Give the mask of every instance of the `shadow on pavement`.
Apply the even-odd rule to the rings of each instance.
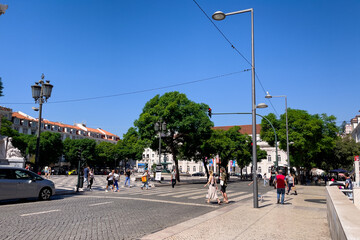
[[[326,204],[326,199],[304,199],[304,201],[316,203],[321,204]]]
[[[4,206],[14,204],[19,204],[39,202],[47,202],[60,200],[73,197],[74,196],[78,195],[82,195],[82,193],[76,193],[74,192],[73,194],[55,195],[50,198],[50,200],[40,200],[37,198],[16,199],[5,200],[1,200],[0,202],[0,206]]]

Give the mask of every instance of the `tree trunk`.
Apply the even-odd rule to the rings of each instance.
[[[173,152],[172,154],[173,158],[174,163],[175,161],[176,174],[177,172],[176,177],[176,179],[179,183],[180,181],[180,174],[179,170],[178,161],[176,153]]]
[[[207,179],[209,179],[209,173],[205,159],[202,159],[204,167],[205,167],[206,175],[207,175]]]

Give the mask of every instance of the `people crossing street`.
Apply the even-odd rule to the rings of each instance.
[[[94,170],[92,169],[90,169],[89,174],[89,185],[87,187],[91,192],[92,190],[92,186],[95,179]]]
[[[142,184],[141,188],[142,190],[145,186],[147,191],[149,188],[149,177],[150,177],[148,169],[147,171],[146,169],[141,178],[142,180],[143,186]]]
[[[207,183],[204,186],[204,187],[209,186],[208,188],[208,192],[206,196],[207,199],[207,203],[210,203],[211,200],[217,200],[218,204],[220,205],[221,203],[218,197],[217,192],[218,189],[216,181],[214,175],[213,177],[213,172],[211,169],[210,172],[209,170],[210,176]]]
[[[227,184],[227,175],[224,167],[221,167],[220,170],[220,180],[221,192],[223,197],[223,201],[224,203],[228,203],[228,197],[226,192]]]
[[[114,185],[113,187],[114,181],[113,182],[115,171],[116,170],[112,170],[107,177],[107,183],[106,187],[105,192],[108,192],[109,185],[111,187],[111,191],[113,191]]]
[[[172,187],[173,189],[176,183],[176,170],[175,165],[171,173],[171,181]]]
[[[114,192],[118,192],[119,191],[119,187],[118,183],[120,182],[120,176],[119,171],[117,168],[116,170],[113,177],[114,185],[113,183]]]
[[[285,194],[285,189],[287,186],[288,185],[284,175],[283,174],[281,169],[276,177],[274,181],[275,181],[277,192],[277,201],[278,205],[279,203],[284,204]],[[281,203],[280,200],[280,194],[281,196]]]
[[[129,168],[125,171],[125,181],[124,186],[126,187],[127,182],[128,183],[128,187],[131,187],[130,182],[130,180],[131,172]]]

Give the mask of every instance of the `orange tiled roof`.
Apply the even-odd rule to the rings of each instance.
[[[252,125],[235,125],[241,127],[240,132],[240,133],[250,135],[252,134]],[[211,129],[218,130],[222,130],[226,131],[235,126],[216,126],[218,127],[214,127]],[[256,127],[256,134],[260,134],[261,129],[261,125],[259,124],[257,124]]]
[[[70,128],[84,131],[83,129],[77,126],[73,125],[66,124],[58,122],[49,121],[49,120],[44,119],[41,121],[45,124],[49,124],[58,126],[64,128]],[[87,127],[83,127],[87,129],[87,132],[91,132],[99,134],[104,135],[104,134],[108,136],[115,137],[115,139],[120,139],[118,136],[102,129],[101,130]],[[30,118],[18,112],[13,112],[12,115],[12,117],[16,118],[21,119],[32,121],[38,121],[38,119],[32,118]],[[113,139],[109,139],[107,140],[111,140]]]

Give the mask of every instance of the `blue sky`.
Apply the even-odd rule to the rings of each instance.
[[[0,0],[0,3],[9,5],[7,12],[0,16],[0,76],[3,82],[5,96],[0,98],[0,105],[38,117],[31,109],[35,105],[31,95],[31,86],[44,73],[54,86],[52,96],[43,107],[43,117],[52,121],[58,121],[69,124],[84,122],[91,128],[101,127],[121,137],[139,116],[145,103],[156,95],[175,90],[184,93],[193,101],[210,105],[214,112],[251,112],[251,71],[175,87],[161,88],[171,85],[210,78],[249,69],[249,65],[224,39],[192,0],[123,0],[119,1],[67,0],[50,1],[42,0]],[[216,11],[230,12],[254,7],[255,19],[255,67],[262,85],[256,80],[256,102],[270,103],[264,98],[266,89],[273,95],[288,95],[288,107],[306,110],[311,114],[322,113],[336,116],[339,125],[357,115],[360,109],[358,91],[360,87],[360,20],[359,15],[360,1],[310,0],[297,1],[275,0],[254,0],[250,1],[228,0],[196,0],[209,16]],[[251,40],[250,13],[226,17],[224,21],[214,22],[243,55],[251,61]],[[235,116],[213,116],[215,126],[251,124],[251,115]],[[284,113],[284,99],[277,98],[270,100],[275,108],[259,109],[257,113],[266,115],[271,112]],[[110,95],[119,96],[83,101],[67,101]],[[161,89],[131,94],[125,94],[157,88]]]

